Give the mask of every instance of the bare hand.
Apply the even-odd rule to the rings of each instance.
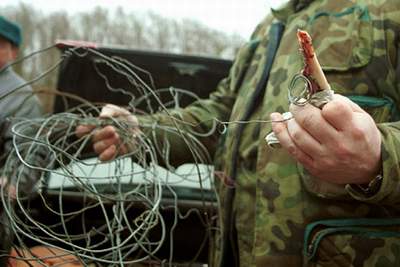
[[[37,246],[28,250],[22,249],[18,249],[18,253],[14,248],[11,252],[11,256],[8,262],[10,266],[21,267],[25,267],[32,266],[34,267],[39,266],[43,266],[43,264],[34,259],[33,255],[41,260],[48,266],[78,267],[83,266],[81,262],[75,255],[69,254],[62,250],[55,248],[44,246]],[[33,259],[29,261],[27,260],[23,260],[23,258]],[[16,258],[22,258],[22,259],[18,259]]]
[[[273,123],[273,129],[282,146],[315,177],[337,184],[366,184],[377,175],[381,168],[381,135],[371,116],[350,100],[340,95],[334,95],[334,100],[325,105],[322,110],[308,104],[303,107],[293,105],[289,108],[295,118],[286,122]],[[272,120],[281,120],[282,116],[278,112],[271,114]]]
[[[99,159],[103,161],[111,160],[119,154],[121,155],[128,153],[130,149],[127,145],[123,143],[115,127],[109,125],[101,129],[95,129],[95,125],[79,125],[76,129],[76,136],[81,137],[92,132],[93,150],[99,155]],[[141,133],[138,126],[138,122],[137,117],[125,109],[111,104],[106,104],[108,105],[104,106],[100,114],[99,118],[117,118],[122,119],[128,121],[131,126],[132,124],[132,142],[134,137]]]

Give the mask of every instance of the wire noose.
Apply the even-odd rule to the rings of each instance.
[[[304,75],[301,73],[297,73],[292,79],[289,85],[288,90],[288,95],[289,103],[294,104],[299,106],[303,106],[310,102],[311,97],[312,99],[312,94],[311,90],[312,84],[310,80]],[[295,95],[294,92],[296,85],[299,81],[304,83],[304,87],[299,95]]]

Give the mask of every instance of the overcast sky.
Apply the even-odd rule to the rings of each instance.
[[[187,18],[195,19],[210,27],[221,30],[228,33],[237,33],[247,39],[252,31],[260,20],[269,12],[271,6],[277,6],[286,1],[283,0],[0,0],[0,7],[11,5],[16,5],[20,2],[28,3],[39,9],[39,8],[45,12],[60,10],[64,10],[72,14],[76,12],[91,10],[97,5],[105,8],[114,9],[118,6],[123,6],[125,11],[138,11],[142,12],[150,10],[166,17],[174,17],[178,19]]]

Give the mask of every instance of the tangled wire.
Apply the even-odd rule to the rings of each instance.
[[[80,101],[80,104],[63,112],[32,120],[17,117],[13,122],[13,150],[5,164],[3,175],[8,177],[9,182],[2,185],[3,218],[14,237],[14,248],[25,249],[34,245],[42,245],[60,249],[66,254],[75,255],[85,267],[94,262],[107,266],[124,266],[142,262],[173,265],[176,231],[179,223],[190,218],[202,225],[204,236],[188,262],[196,262],[215,226],[214,218],[218,200],[213,190],[213,171],[207,150],[197,138],[214,133],[196,132],[176,114],[171,114],[169,108],[180,108],[180,96],[184,94],[196,99],[191,92],[172,88],[155,90],[149,73],[149,85],[141,79],[138,73],[147,73],[123,58],[109,57],[91,48],[70,48],[63,53],[59,62],[26,84],[35,82],[55,69],[67,58],[72,56],[90,57],[97,74],[103,79],[110,93],[121,92],[130,99],[127,109],[144,118],[141,128],[144,134],[133,136],[133,125],[123,118],[98,119],[103,104],[91,103],[77,96],[57,91],[45,92]],[[131,148],[129,153],[118,157],[109,162],[100,162],[96,157],[87,157],[93,132],[107,125],[115,126],[124,145]],[[175,168],[169,156],[171,147],[166,135],[174,135],[182,139],[191,155],[192,164],[184,170]],[[130,88],[115,88],[98,66],[107,66],[116,74],[129,81]],[[190,198],[191,204],[184,208],[180,206],[180,192],[189,188],[198,195]],[[74,134],[77,125],[96,125],[92,133],[79,138]],[[20,254],[15,257],[30,262],[34,261],[46,267],[45,259],[32,254],[28,256]],[[162,113],[171,118],[171,125],[163,125],[152,119],[154,113]],[[162,104],[159,93],[169,93],[173,100]],[[147,111],[136,108],[147,104]],[[157,109],[152,108],[154,100],[159,105]],[[15,194],[10,193],[10,187],[15,188]],[[141,92],[137,96],[132,92]]]

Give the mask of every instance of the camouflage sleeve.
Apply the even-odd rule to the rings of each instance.
[[[215,90],[208,99],[199,100],[185,108],[174,109],[147,116],[139,117],[139,123],[144,133],[155,143],[158,150],[166,152],[174,157],[160,157],[160,159],[168,158],[171,162],[161,162],[161,164],[177,166],[187,162],[195,162],[189,147],[198,140],[212,156],[215,150],[215,145],[219,136],[218,126],[215,119],[216,118],[221,121],[225,121],[229,119],[229,115],[235,98],[235,93],[231,88],[232,81],[230,76],[221,81]]]
[[[373,196],[366,196],[354,190],[349,190],[349,194],[354,198],[360,201],[371,203],[386,205],[400,205],[400,122],[396,122],[392,123],[384,123],[377,125],[382,135],[382,172],[383,178],[379,189]]]
[[[193,138],[199,139],[202,145],[212,154],[214,150],[214,144],[218,137],[218,131],[215,131],[215,123],[214,118],[218,118],[223,121],[228,117],[230,109],[233,103],[234,93],[229,89],[230,79],[229,77],[222,80],[219,84],[215,92],[211,94],[209,99],[201,100],[197,101],[186,108],[178,108],[157,113],[153,115],[139,116],[139,124],[142,130],[145,134],[154,143],[158,150],[173,156],[174,157],[160,157],[160,159],[168,158],[170,162],[159,162],[163,165],[170,165],[177,166],[186,162],[193,162],[191,155],[189,146],[192,144]]]
[[[194,162],[187,144],[180,134],[176,132],[176,128],[184,129],[184,132],[193,134],[207,150],[212,157],[217,147],[221,126],[218,122],[228,121],[237,96],[237,91],[250,62],[257,43],[258,36],[263,34],[265,21],[256,28],[252,36],[250,41],[241,47],[237,54],[228,76],[220,82],[215,91],[211,93],[208,99],[203,99],[195,102],[183,109],[172,109],[168,113],[164,112],[153,115],[139,117],[139,121],[146,135],[152,134],[158,148],[166,145],[165,140],[168,140],[168,148],[174,157],[170,158],[171,164],[176,166],[185,162]],[[167,126],[171,126],[172,132],[167,132],[161,129],[156,131],[151,131],[151,129],[156,129],[158,125]]]
[[[381,185],[377,193],[372,196],[367,197],[352,190],[348,190],[351,196],[358,200],[371,203],[396,206],[400,204],[400,121],[385,123],[380,123],[377,125],[382,137],[381,155],[382,165],[382,173],[383,177]],[[395,38],[397,41],[395,46],[392,42],[387,42],[386,52],[393,65],[393,90],[392,94],[397,101],[397,112],[400,108],[399,96],[400,90],[400,43],[399,38]],[[386,17],[387,24],[392,25],[393,29],[387,31],[391,35],[393,35],[392,31],[395,32],[400,32],[400,13],[399,9],[393,7],[398,7],[399,4],[394,1],[389,1],[386,6],[389,7],[392,5],[394,6],[384,13]]]

